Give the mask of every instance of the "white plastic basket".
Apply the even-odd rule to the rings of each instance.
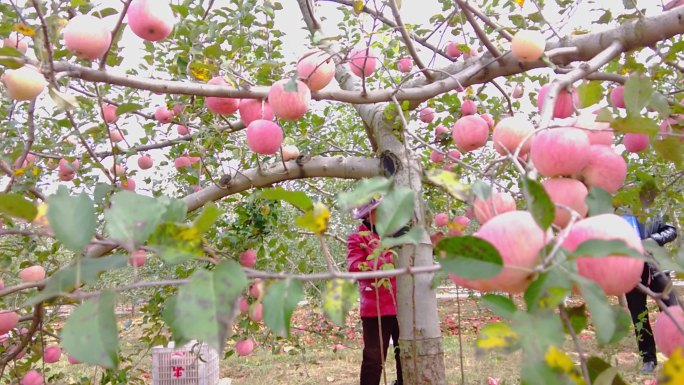
[[[180,348],[158,346],[152,348],[152,373],[153,385],[217,385],[219,378],[219,359],[218,354],[214,349],[203,343],[191,342]]]

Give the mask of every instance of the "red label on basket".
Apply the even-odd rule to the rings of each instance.
[[[172,366],[171,368],[173,372],[173,377],[177,378],[181,378],[185,377],[183,373],[185,371],[185,367],[181,366]]]

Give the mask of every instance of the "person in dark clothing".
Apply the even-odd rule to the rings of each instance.
[[[647,308],[647,295],[635,287],[634,289],[626,294],[627,303],[635,328],[635,332],[640,355],[643,361],[642,372],[649,373],[654,371],[657,365],[656,348]],[[651,222],[644,225],[638,221],[634,215],[622,215],[639,234],[641,239],[651,238],[661,246],[673,241],[677,236],[676,229],[672,226],[664,223],[661,216],[656,216]],[[649,263],[645,263],[641,279],[641,283],[655,293],[662,293],[670,282],[669,274],[659,271]],[[666,306],[677,305],[677,300],[673,292],[666,298],[662,299]]]
[[[394,384],[403,385],[400,359],[399,340],[399,326],[397,317],[396,296],[396,278],[392,277],[388,279],[367,279],[359,280],[360,300],[360,313],[363,332],[363,355],[360,373],[360,385],[380,385],[384,363],[388,351],[390,336],[394,342],[394,351],[397,374],[397,380]],[[392,253],[387,251],[378,255],[374,252],[380,243],[380,238],[375,230],[375,210],[380,202],[379,198],[354,210],[353,215],[355,219],[362,219],[362,223],[357,230],[348,237],[347,244],[347,263],[350,272],[380,270],[384,264],[392,263]]]

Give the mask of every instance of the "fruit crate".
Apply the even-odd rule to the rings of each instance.
[[[180,348],[175,348],[172,343],[167,347],[156,346],[152,348],[152,375],[153,385],[216,385],[219,380],[219,357],[217,352],[206,344],[197,342],[191,342]]]

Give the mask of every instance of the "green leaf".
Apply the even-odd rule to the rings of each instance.
[[[0,193],[0,213],[2,213],[12,217],[24,219],[28,221],[34,220],[37,214],[37,208],[29,201],[25,199],[22,195],[13,193]]]
[[[631,318],[620,306],[610,306],[604,292],[597,284],[584,278],[579,276],[575,276],[575,280],[579,285],[581,292],[590,311],[592,322],[594,326],[599,344],[604,345],[617,342],[627,335],[631,322]]]
[[[94,235],[96,230],[96,216],[94,204],[90,197],[83,192],[76,196],[72,197],[65,186],[60,186],[56,194],[50,196],[47,200],[48,207],[47,212],[47,217],[50,225],[54,232],[57,239],[69,249],[75,252],[79,252],[90,242]]]
[[[303,211],[310,210],[313,206],[313,202],[304,192],[300,191],[290,191],[286,190],[281,187],[266,189],[262,191],[262,197],[267,199],[276,200],[282,200],[287,202],[291,204],[297,208]]]
[[[580,108],[585,108],[595,104],[601,101],[605,94],[605,90],[604,90],[601,82],[597,81],[584,81],[577,89],[578,94],[580,103]]]
[[[652,142],[652,145],[660,157],[673,163],[680,170],[684,168],[684,145],[679,137],[668,137],[664,139]]]
[[[11,46],[4,47],[6,46],[0,47],[0,56],[4,56],[21,58],[24,55],[19,50],[14,47],[10,45]]]
[[[285,338],[289,335],[291,318],[293,312],[304,295],[301,284],[298,280],[288,279],[277,281],[269,285],[263,300],[264,307],[263,314],[266,325],[277,335]]]
[[[185,222],[187,215],[187,205],[184,200],[180,199],[162,196],[157,198],[160,203],[164,206],[164,213],[162,217],[162,222]]]
[[[588,212],[589,216],[595,216],[601,214],[614,212],[611,195],[605,190],[595,186],[590,189],[585,201],[588,207]]]
[[[596,116],[596,121],[598,122],[611,123],[614,119],[613,115],[612,114],[608,108],[601,108],[598,112]]]
[[[176,317],[173,322],[174,329],[185,339],[196,339],[207,343],[221,353],[225,345],[226,339],[232,332],[232,325],[237,313],[237,300],[241,293],[248,283],[247,279],[240,265],[233,261],[228,260],[218,265],[214,271],[198,270],[191,277],[189,283],[179,288],[174,313]]]
[[[478,351],[503,350],[512,351],[517,347],[520,337],[508,324],[501,322],[494,322],[486,325],[481,329],[476,341],[476,347]]]
[[[523,176],[520,181],[521,187],[528,204],[528,208],[538,225],[544,230],[548,229],[553,222],[555,211],[555,207],[541,183],[526,176]]]
[[[392,184],[392,180],[382,177],[373,177],[375,178],[363,179],[356,185],[352,191],[338,194],[336,205],[342,210],[348,210],[362,205],[368,202],[373,198],[376,198],[385,194],[388,192]]]
[[[566,307],[565,310],[568,316],[569,322],[573,329],[574,333],[579,334],[587,326],[588,322],[587,313],[585,304],[573,307]],[[566,325],[564,325],[564,330],[568,333]]]
[[[115,294],[106,290],[97,298],[89,299],[76,308],[68,318],[62,329],[61,344],[68,353],[80,362],[95,365],[101,365],[107,368],[117,368],[118,336],[116,319],[114,312]]]
[[[507,297],[501,295],[491,294],[484,294],[480,299],[481,302],[494,313],[504,318],[508,319],[512,319],[514,315],[517,311],[517,307],[513,301]]]
[[[418,227],[413,227],[406,233],[400,236],[396,237],[383,237],[381,240],[381,247],[387,249],[392,248],[396,246],[406,244],[410,244],[417,245],[420,241],[423,235],[423,230]]]
[[[15,52],[21,55],[21,52],[13,47],[4,47],[0,49],[0,66],[4,66],[8,69],[16,69],[20,68],[24,66],[24,62],[21,58],[14,55]]]
[[[481,180],[477,180],[472,184],[471,189],[475,196],[480,199],[484,201],[491,195],[491,185]]]
[[[358,296],[358,291],[353,283],[342,279],[333,279],[326,282],[324,291],[322,295],[323,310],[327,317],[335,323],[341,326],[344,325],[344,321],[347,314],[356,303]]]
[[[460,277],[468,279],[480,279],[492,277],[500,273],[503,268],[503,264],[502,259],[497,249],[490,243],[483,239],[467,235],[466,236],[442,238],[435,247],[435,253],[439,255],[444,252],[444,258],[439,260],[444,271],[458,275]]]
[[[658,124],[651,118],[644,116],[628,116],[624,118],[620,117],[613,119],[610,125],[615,131],[626,133],[640,133],[650,135],[656,134],[659,130]]]
[[[105,228],[111,238],[125,244],[128,249],[133,250],[145,242],[159,224],[164,213],[164,207],[157,199],[141,195],[128,191],[122,191],[115,194],[111,199],[111,207],[105,211],[104,215],[105,221]]]
[[[114,188],[111,184],[105,183],[97,183],[94,190],[93,197],[96,204],[101,204],[104,199],[110,192],[114,190]]]
[[[73,291],[78,286],[84,284],[93,284],[97,283],[99,276],[104,272],[114,270],[128,265],[128,256],[122,255],[112,255],[106,257],[81,259],[70,265],[63,267],[59,270],[51,275],[44,288],[35,296],[25,302],[21,307],[31,306],[59,295]]]
[[[296,218],[295,219],[295,223],[299,226],[309,230],[316,234],[323,234],[327,229],[330,216],[330,212],[327,206],[321,202],[316,202],[312,208],[308,210],[302,215]]]
[[[123,104],[119,104],[116,109],[116,114],[119,115],[132,112],[137,111],[143,108],[143,106],[139,104],[133,103],[125,103]]]
[[[625,85],[624,98],[628,116],[632,116],[636,117],[640,115],[641,110],[648,104],[654,91],[651,79],[647,76],[643,76],[639,73],[634,73],[626,80]]]
[[[79,103],[75,96],[67,93],[62,92],[52,87],[48,87],[48,91],[49,95],[54,102],[57,106],[59,108],[65,111],[70,111],[79,107]]]
[[[436,185],[443,188],[453,197],[465,202],[470,199],[470,186],[460,181],[457,175],[454,173],[440,169],[431,169],[426,172],[427,179]]]
[[[376,218],[376,230],[379,236],[382,237],[396,233],[399,230],[409,222],[413,216],[414,210],[414,192],[407,188],[401,187],[393,190],[386,194],[377,209]]]
[[[550,309],[554,308],[563,302],[566,296],[571,293],[572,286],[572,282],[565,271],[559,268],[554,268],[540,274],[529,286],[524,293],[524,299],[529,312],[535,312],[539,310]]]
[[[650,107],[654,110],[659,113],[661,117],[666,118],[670,116],[671,112],[668,101],[666,96],[658,92],[654,92],[649,103],[649,107]]]
[[[603,373],[611,369],[611,365],[606,362],[602,359],[595,356],[591,356],[587,361],[587,369],[593,385],[598,377]],[[610,384],[613,385],[629,385],[618,374],[613,380]]]
[[[614,255],[627,256],[642,259],[644,258],[642,254],[636,250],[630,247],[622,240],[615,239],[613,240],[591,239],[585,241],[578,245],[574,252],[572,252],[571,256],[576,258],[581,257],[602,257]]]
[[[216,220],[218,219],[221,214],[221,212],[216,205],[212,202],[205,204],[203,211],[195,220],[193,226],[198,232],[203,233],[210,229]]]
[[[156,230],[149,239],[149,245],[155,248],[159,257],[168,263],[174,264],[178,263],[202,256],[203,253],[201,248],[202,240],[202,235],[196,228],[185,225],[167,222],[158,226]]]

